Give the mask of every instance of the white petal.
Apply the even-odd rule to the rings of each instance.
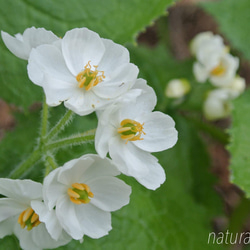
[[[8,198],[1,198],[0,201],[0,206],[1,210],[0,217],[0,222],[1,222],[15,215],[18,215],[27,208],[27,205],[21,203],[15,200]]]
[[[115,177],[101,177],[88,181],[88,184],[90,188],[92,193],[94,194],[94,198],[91,199],[91,204],[92,204],[101,209],[105,211],[113,211],[117,210],[126,205],[129,203],[129,197],[131,193],[131,187],[129,186],[119,179]]]
[[[49,210],[51,210],[55,207],[57,200],[58,199],[66,193],[68,187],[58,181],[58,174],[61,170],[61,168],[57,168],[51,172],[45,177],[43,185],[43,195],[45,204],[48,206]]]
[[[207,79],[209,75],[209,73],[200,63],[196,62],[195,64],[194,62],[193,69],[193,70],[196,80],[201,83],[204,83]]]
[[[105,157],[108,151],[108,147],[110,138],[114,137],[117,133],[117,128],[113,126],[113,125],[109,123],[109,117],[107,113],[109,111],[113,111],[110,109],[106,109],[103,114],[99,117],[98,124],[95,136],[95,148],[99,155],[103,158]]]
[[[29,180],[15,180],[4,178],[0,178],[0,194],[13,199],[16,200],[20,201],[24,203],[33,199],[42,199],[42,184],[40,183]]]
[[[109,148],[109,152],[112,159],[120,171],[126,175],[132,176],[138,180],[144,186],[149,189],[155,189],[159,187],[165,180],[165,173],[161,166],[158,164],[158,160],[149,153],[142,150],[136,147],[133,143],[129,142],[126,145],[125,140],[115,137],[110,141]]]
[[[27,29],[26,29],[23,34],[23,39],[24,43],[29,43],[31,48],[34,48],[40,45],[45,44],[51,44],[56,41],[59,40],[59,36],[58,38],[53,32],[45,30],[44,28],[36,28],[32,27]]]
[[[138,67],[131,63],[127,63],[129,64],[124,64],[118,67],[112,71],[108,71],[104,72],[106,78],[101,82],[93,88],[93,92],[97,95],[103,98],[114,98],[119,96],[129,90],[135,83],[138,73]]]
[[[105,47],[105,52],[102,57],[100,62],[98,65],[98,70],[100,70],[106,72],[106,70],[112,71],[121,65],[127,63],[129,63],[130,58],[129,57],[129,53],[127,49],[123,46],[115,43],[112,41],[108,39],[103,39],[104,38],[101,39]]]
[[[103,99],[95,95],[95,93],[91,90],[87,92],[85,90],[79,89],[74,96],[71,96],[68,100],[64,102],[64,105],[69,109],[82,116],[85,115],[89,114],[93,112],[97,109],[102,107],[107,104],[111,101]]]
[[[77,84],[73,78],[69,81],[60,80],[60,79],[53,77],[47,74],[45,74],[43,80],[43,87],[46,97],[46,101],[49,106],[56,106],[60,104],[61,102],[66,101],[70,98],[74,98],[75,96],[80,94],[79,93],[80,89],[77,86]]]
[[[136,100],[137,103],[141,103],[141,106],[142,104],[145,111],[146,109],[149,113],[150,112],[155,108],[157,101],[157,97],[155,92],[153,88],[148,85],[147,84],[146,80],[139,78],[141,79],[137,79],[135,84],[133,87],[133,89],[141,89],[142,91],[142,93]],[[146,102],[147,99],[151,101]]]
[[[16,38],[11,36],[7,33],[3,31],[1,31],[1,35],[4,42],[7,48],[16,56],[22,59],[26,60],[29,58],[29,54],[31,49],[29,45],[28,44],[24,44],[23,42]]]
[[[135,145],[143,150],[150,152],[157,152],[165,150],[172,147],[176,144],[177,140],[177,132],[175,128],[174,129],[175,123],[171,117],[163,113],[159,112],[151,112],[137,119],[139,122],[144,123],[144,127],[143,131],[146,133],[140,137],[144,139],[142,140],[132,141]]]
[[[58,175],[58,179],[57,180],[61,183],[67,186],[69,186],[74,183],[79,182],[80,182],[82,175],[83,177],[90,166],[91,166],[94,161],[94,159],[90,156],[92,155],[85,155],[77,159],[72,160],[64,164],[64,165],[61,169],[60,167],[60,171]]]
[[[73,204],[70,200],[68,195],[67,194],[59,199],[58,200],[56,206],[56,214],[59,220],[61,225],[68,234],[74,239],[79,240],[83,238],[84,233],[82,229],[81,221],[79,221],[78,214],[76,214],[76,207],[80,205]]]
[[[75,29],[68,31],[65,35],[62,40],[62,51],[67,65],[69,69],[72,73],[75,76],[83,70],[85,65],[90,61],[91,65],[98,65],[105,51],[105,47],[101,39],[98,34],[85,28],[75,28]]]
[[[28,64],[28,74],[31,81],[36,84],[40,86],[44,85],[43,84],[43,80],[44,74],[48,74],[55,78],[59,79],[66,82],[68,81],[70,82],[75,81],[75,77],[71,74],[66,65],[60,49],[55,45],[42,45],[33,50],[32,48],[29,59]]]
[[[76,212],[78,220],[81,226],[83,233],[92,238],[99,238],[104,236],[108,234],[108,232],[112,229],[111,224],[111,216],[110,212],[106,212],[94,206],[89,203],[90,204],[84,204],[77,206],[76,204]]]
[[[13,233],[14,226],[17,222],[18,216],[14,216],[16,217],[10,217],[10,218],[0,222],[0,238],[4,238],[5,236],[10,235]]]
[[[62,233],[62,229],[63,230],[56,216],[55,211],[54,209],[50,211],[49,211],[48,207],[46,207],[44,203],[39,201],[31,201],[31,206],[32,208],[39,217],[39,221],[45,223],[46,228],[50,235],[54,240],[58,240]]]

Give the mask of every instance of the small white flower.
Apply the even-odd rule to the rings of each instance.
[[[225,87],[231,83],[231,82],[234,78],[236,74],[236,72],[239,66],[239,59],[235,57],[234,57],[230,54],[224,54],[216,58],[216,57],[213,58],[215,59],[210,61],[210,65],[197,62],[194,65],[194,74],[197,80],[198,81],[202,83],[209,79],[212,84],[217,87]]]
[[[126,175],[135,177],[141,184],[150,189],[157,189],[165,180],[165,173],[163,169],[156,158],[149,153],[156,152],[164,150],[174,146],[177,140],[177,132],[174,127],[175,124],[172,118],[167,115],[160,112],[152,112],[156,104],[156,96],[152,88],[146,86],[145,82],[141,82],[141,86],[143,93],[135,100],[128,103],[118,103],[109,107],[103,112],[99,118],[95,141],[95,147],[99,155],[104,158],[109,151],[110,156],[120,171]]]
[[[165,95],[170,98],[180,98],[187,94],[190,90],[191,89],[190,84],[186,79],[171,79],[173,80],[169,81],[166,87],[165,91]]]
[[[214,86],[220,87],[224,87],[228,85],[232,81],[236,74],[239,64],[239,59],[229,54],[229,48],[224,45],[222,37],[218,35],[214,35],[210,32],[205,32],[197,35],[193,40],[191,44],[191,52],[196,56],[197,60],[194,64],[193,68],[194,74],[198,82],[204,83],[208,78]]]
[[[48,31],[43,28],[39,28],[31,27],[32,28],[27,28],[22,35],[19,33],[14,36],[16,37],[14,37],[3,31],[1,31],[1,35],[4,42],[7,48],[16,56],[22,59],[27,60],[28,60],[31,50],[42,44],[50,44],[58,40],[59,38],[54,34],[50,31]]]
[[[14,233],[19,239],[20,245],[24,250],[40,250],[50,248],[56,248],[67,243],[72,239],[64,232],[63,232],[61,227],[58,223],[54,214],[54,211],[49,211],[45,212],[45,207],[42,201],[42,184],[29,180],[15,180],[0,178],[0,193],[6,197],[4,198],[0,198],[0,238],[10,235]],[[50,219],[49,223],[49,229],[47,229],[40,216],[41,210],[48,215]],[[50,235],[51,232],[54,238]]]
[[[99,238],[107,234],[112,229],[111,224],[111,212],[119,209],[123,206],[129,203],[129,197],[131,192],[131,188],[121,180],[115,177],[119,172],[109,159],[102,159],[97,155],[85,155],[77,159],[71,160],[64,165],[51,172],[44,180],[44,201],[50,210],[55,209],[56,215],[61,225],[67,233],[75,239],[80,240],[86,235],[93,238]]]
[[[80,115],[86,115],[96,110],[100,109],[128,91],[134,84],[138,74],[138,68],[133,64],[129,62],[129,53],[126,48],[107,39],[100,38],[98,34],[85,28],[78,28],[67,32],[60,42],[52,45],[42,45],[32,50],[29,60],[28,67],[29,78],[36,84],[43,87],[48,105],[52,106],[56,106],[63,102],[65,106]]]
[[[203,105],[203,112],[206,119],[211,120],[215,120],[228,117],[230,114],[232,108],[231,103],[232,98],[231,91],[227,89],[217,89],[209,92],[207,97]]]

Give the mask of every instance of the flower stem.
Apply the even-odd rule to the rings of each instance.
[[[92,133],[96,130],[91,130],[91,133],[90,131],[72,136],[70,137],[61,139],[50,143],[45,146],[46,150],[51,151],[49,150],[53,150],[64,147],[69,146],[79,145],[91,142],[93,142],[95,137],[94,133]]]
[[[47,157],[44,159],[48,162],[45,163],[46,167],[45,174],[49,173],[51,166],[53,169],[58,167],[54,159],[50,154],[51,151],[56,150],[63,147],[78,145],[89,143],[94,141],[95,133],[95,129],[87,131],[86,133],[82,133],[66,138],[65,138],[46,144],[42,147],[41,146],[34,150],[28,158],[14,169],[10,175],[9,174],[9,178],[11,178],[15,179],[20,177],[27,171],[33,167],[37,162],[41,160],[43,156],[47,154]],[[47,166],[49,165],[50,167]]]
[[[42,122],[41,129],[41,139],[42,141],[45,136],[46,136],[48,127],[48,122],[49,112],[49,108],[46,102],[46,98],[44,95],[43,106],[42,115],[41,124]]]
[[[62,131],[67,124],[73,119],[74,113],[73,111],[69,110],[67,110],[65,114],[51,130],[47,136],[45,140],[47,142],[57,135],[60,131]]]
[[[42,153],[39,147],[38,149],[34,150],[30,156],[23,162],[19,165],[10,173],[9,177],[15,179],[20,177],[21,176],[28,170],[37,162],[42,158]]]

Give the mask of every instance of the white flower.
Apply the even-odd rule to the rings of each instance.
[[[0,178],[0,193],[6,197],[4,198],[0,198],[0,238],[10,235],[14,233],[19,239],[21,247],[26,250],[39,250],[47,248],[55,248],[59,246],[67,244],[71,239],[62,229],[57,222],[54,212],[46,212],[50,219],[49,226],[49,231],[42,221],[40,215],[41,209],[45,214],[44,205],[42,202],[42,184],[29,180],[15,180]],[[51,232],[54,238],[52,238],[50,234]]]
[[[205,32],[197,35],[194,39],[191,44],[191,52],[196,55],[197,60],[194,64],[193,68],[194,74],[198,82],[204,83],[208,78],[214,86],[220,87],[224,87],[228,85],[233,79],[239,66],[239,59],[229,54],[229,48],[223,44],[223,39],[218,35],[214,35],[210,32]]]
[[[129,203],[129,196],[131,192],[131,188],[121,180],[115,177],[119,172],[109,159],[102,159],[97,155],[85,155],[77,159],[71,160],[64,165],[51,172],[44,180],[44,201],[50,210],[55,209],[56,215],[61,225],[67,233],[75,239],[80,240],[86,235],[93,238],[99,238],[107,234],[112,229],[111,224],[111,212],[119,209],[123,206]]]
[[[54,34],[50,31],[48,31],[43,28],[39,28],[31,27],[32,28],[27,28],[22,35],[19,33],[14,36],[16,37],[14,37],[3,31],[1,31],[1,35],[4,42],[7,48],[16,56],[22,59],[27,60],[28,60],[30,52],[31,52],[32,48],[36,48],[38,46],[42,44],[50,44],[58,40],[59,38]]]
[[[203,105],[203,112],[206,119],[211,120],[215,120],[228,117],[230,114],[232,107],[230,102],[232,98],[231,93],[231,91],[227,89],[218,89],[210,91]]]
[[[165,180],[165,173],[163,169],[156,158],[149,153],[152,152],[156,152],[164,150],[174,146],[177,140],[177,132],[174,127],[175,124],[172,118],[160,112],[151,112],[154,108],[156,104],[156,96],[152,88],[146,86],[145,82],[141,81],[141,87],[144,93],[135,100],[125,103],[118,103],[110,106],[103,112],[99,118],[95,139],[95,146],[96,150],[101,157],[105,157],[109,151],[110,156],[121,172],[129,176],[132,176],[138,180],[141,184],[150,189],[157,189]]]
[[[183,79],[171,79],[173,80],[169,81],[166,87],[165,91],[165,95],[170,98],[180,98],[187,94],[190,90],[191,89],[190,84],[187,80]]]
[[[67,32],[60,42],[52,45],[42,45],[32,50],[29,60],[28,69],[28,73],[31,80],[36,84],[43,87],[48,105],[52,106],[56,106],[63,102],[65,106],[80,115],[86,115],[94,111],[102,108],[111,102],[116,98],[127,92],[134,84],[138,74],[138,68],[133,64],[129,62],[129,53],[126,48],[107,39],[100,38],[98,34],[85,28],[78,28]]]
[[[216,58],[216,57],[213,58],[215,59],[210,61],[210,65],[206,64],[202,64],[199,62],[195,62],[193,70],[194,70],[194,74],[198,82],[205,82],[208,78],[212,84],[217,87],[225,87],[231,83],[231,82],[234,78],[236,74],[236,72],[239,66],[239,59],[236,57],[234,57],[230,54],[224,54]]]

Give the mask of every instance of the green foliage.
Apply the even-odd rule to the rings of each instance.
[[[43,27],[62,37],[67,30],[77,27],[86,27],[94,31],[99,33],[101,37],[108,38],[122,44],[133,41],[138,32],[142,30],[160,15],[165,13],[167,7],[175,1],[173,0],[156,0],[152,3],[150,0],[125,0],[127,1],[108,0],[104,1],[100,0],[94,0],[90,1],[84,0],[57,0],[53,1],[49,0],[38,1],[34,0],[27,0],[23,1],[17,0],[9,0],[11,1],[0,0],[0,29],[12,35],[23,32],[26,28],[33,26],[38,27]],[[0,53],[1,62],[0,73],[0,89],[1,97],[7,101],[16,105],[26,108],[36,101],[40,101],[42,96],[42,92],[41,88],[31,83],[28,78],[26,68],[27,62],[17,58],[9,52],[1,40],[0,44],[1,48]]]
[[[218,22],[220,30],[229,40],[232,44],[232,46],[242,52],[242,55],[249,59],[250,59],[250,46],[249,48],[250,34],[249,29],[250,17],[249,12],[250,4],[249,0],[228,0],[224,1],[209,2],[202,3],[202,7],[211,14],[213,15]]]
[[[230,165],[231,173],[231,181],[237,185],[245,191],[247,197],[250,197],[250,162],[249,147],[250,125],[250,115],[249,117],[250,104],[249,100],[250,96],[250,91],[248,90],[240,97],[234,101],[234,108],[232,114],[232,128],[230,129],[231,141],[229,147],[228,147],[231,154],[231,161]]]

